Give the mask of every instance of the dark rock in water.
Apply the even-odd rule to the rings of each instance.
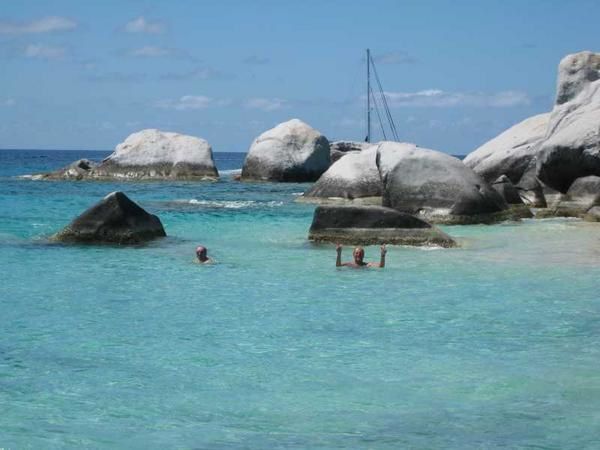
[[[598,132],[600,120],[600,53],[581,52],[567,56],[560,62],[559,69],[557,98],[551,115],[545,140],[541,145],[538,156],[537,174],[540,180],[552,188],[565,194],[575,179],[591,175],[600,175],[600,133]]]
[[[338,160],[342,157],[351,154],[360,152],[372,146],[373,144],[367,142],[347,141],[336,141],[331,143],[330,144],[330,154],[331,164],[335,163]]]
[[[413,144],[390,142],[381,142],[378,148],[377,164],[383,183],[383,205],[418,216],[433,223],[462,224],[491,223],[515,218],[502,197],[482,178],[456,158],[444,153],[419,147]]]
[[[98,163],[87,159],[80,159],[59,170],[45,174],[33,176],[34,179],[63,180],[80,180],[88,176],[94,168],[98,167]]]
[[[315,211],[312,224],[309,233],[309,240],[361,245],[381,244],[385,243],[407,245],[435,245],[445,247],[452,247],[456,245],[455,241],[444,232],[417,217],[389,208],[377,206],[318,206]]]
[[[56,240],[69,242],[135,244],[166,236],[165,231],[159,218],[147,212],[121,192],[113,192],[72,221],[68,226],[54,236]]]
[[[381,205],[382,185],[379,173],[376,164],[377,146],[372,146],[361,152],[353,152],[336,161],[303,196],[297,199],[301,201],[319,203],[337,203],[357,200],[359,204],[363,198],[366,202]]]
[[[517,189],[506,175],[502,175],[496,180],[492,183],[492,187],[500,194],[509,205],[520,205],[524,204],[521,198]]]
[[[297,118],[277,125],[278,126],[263,133],[255,139],[249,150],[244,163],[241,176],[242,181],[306,182],[316,181],[330,166],[330,149],[329,142],[325,136]]]

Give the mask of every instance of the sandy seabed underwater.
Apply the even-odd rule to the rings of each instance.
[[[385,270],[336,269],[333,245],[312,246],[306,239],[314,206],[293,202],[309,185],[233,182],[230,171],[241,167],[244,154],[215,153],[222,180],[216,183],[126,183],[30,181],[15,176],[57,168],[79,157],[102,158],[104,153],[45,151],[0,151],[0,449],[118,448],[131,449],[330,449],[475,448],[600,449],[600,225],[569,219],[532,220],[488,226],[443,227],[460,241],[462,248],[445,250],[390,247]],[[120,190],[161,218],[169,237],[141,247],[49,245],[47,238],[96,201],[113,190]],[[203,243],[219,264],[203,267],[194,263],[194,247]],[[378,247],[368,247],[367,260],[378,259]]]

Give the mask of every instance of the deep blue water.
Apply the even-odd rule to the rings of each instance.
[[[459,249],[420,249],[391,246],[385,270],[336,269],[334,247],[309,245],[306,238],[314,207],[293,202],[308,184],[234,183],[229,172],[242,166],[243,154],[214,154],[223,179],[215,183],[131,183],[30,181],[16,176],[57,168],[81,157],[100,159],[109,152],[0,151],[0,449],[108,448],[141,449],[334,449],[473,448],[600,449],[600,294],[600,226],[573,220],[533,220],[489,226],[444,227],[462,243]],[[118,188],[162,219],[169,237],[143,247],[50,245],[47,238],[104,195]],[[194,247],[204,243],[219,264],[204,267],[193,263]],[[367,248],[367,258],[376,259],[377,248]]]

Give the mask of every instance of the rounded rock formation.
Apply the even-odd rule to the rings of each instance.
[[[326,137],[305,123],[297,119],[293,119],[280,124],[257,137],[250,147],[243,166],[241,177],[241,181],[314,182],[330,167],[330,146]]]
[[[195,137],[152,129],[147,129],[130,135],[124,142],[117,145],[116,150],[99,164],[85,159],[79,160],[62,169],[53,172],[32,176],[33,179],[78,180],[202,180],[206,179],[213,180],[219,177],[214,161],[211,147],[206,140]]]
[[[95,243],[137,244],[157,238],[166,236],[162,223],[158,217],[147,212],[121,192],[114,192],[109,194],[100,201],[85,211],[61,231],[53,236],[54,240],[65,242]]]
[[[203,139],[191,136],[151,129],[147,129],[130,135],[126,140],[118,145],[113,153],[89,174],[94,178],[103,178],[112,179],[117,178],[146,180],[169,179],[185,180],[204,179],[213,179],[218,177],[218,172],[215,166],[211,146]]]
[[[377,163],[383,184],[383,205],[418,216],[435,223],[454,223],[458,224],[481,223],[489,223],[513,218],[504,199],[478,175],[456,158],[438,151],[420,148],[413,144],[389,142],[382,142],[378,148]]]
[[[343,201],[354,200],[381,204],[382,184],[376,163],[377,151],[377,146],[373,145],[363,151],[349,153],[334,163],[300,199],[309,202]]]

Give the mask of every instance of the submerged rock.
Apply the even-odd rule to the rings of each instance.
[[[330,144],[330,155],[331,163],[334,163],[342,157],[349,154],[356,153],[360,152],[371,147],[373,144],[368,142],[346,141],[335,141]]]
[[[257,137],[250,147],[243,166],[241,178],[244,181],[312,182],[317,180],[330,166],[330,146],[326,137],[305,123],[297,119],[293,119],[280,124]]]
[[[437,228],[422,220],[409,214],[400,212],[394,209],[377,206],[318,206],[315,211],[312,224],[309,231],[309,239],[318,242],[329,242],[359,245],[381,244],[385,243],[407,245],[435,245],[445,247],[452,247],[456,245],[455,241],[449,236]]]
[[[78,160],[65,168],[51,173],[34,176],[35,179],[72,179],[113,180],[117,179],[130,180],[190,180],[213,179],[218,178],[218,172],[213,159],[212,149],[208,142],[200,138],[169,132],[164,132],[154,129],[147,129],[130,135],[125,141],[117,146],[114,152],[98,164],[88,160]]]
[[[488,223],[514,218],[503,198],[478,175],[456,158],[438,151],[420,148],[413,144],[389,142],[382,142],[378,148],[377,163],[383,184],[383,205],[418,216],[433,223],[453,223],[457,224]]]
[[[96,204],[85,211],[61,231],[54,236],[55,240],[67,242],[136,244],[157,238],[167,236],[159,218],[147,212],[121,192],[114,192],[109,194]]]
[[[377,151],[377,146],[373,145],[360,152],[352,152],[335,162],[299,200],[310,202],[350,201],[355,200],[372,202],[381,205],[382,185],[376,163]]]
[[[591,175],[600,175],[600,54],[588,52],[581,52],[566,56],[560,63],[559,67],[557,97],[550,119],[546,137],[540,148],[537,165],[537,174],[540,180],[552,188],[565,194],[575,179]]]
[[[545,113],[528,118],[505,131],[493,139],[487,142],[471,153],[463,160],[464,164],[471,168],[485,180],[490,183],[505,174],[512,183],[518,183],[538,151],[539,145],[546,134],[550,113]]]

